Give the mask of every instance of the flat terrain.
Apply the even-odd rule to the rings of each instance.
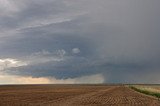
[[[0,106],[81,106],[85,105],[86,106],[118,106],[160,106],[160,101],[153,97],[147,96],[143,94],[137,92],[127,87],[123,86],[99,85],[14,85],[10,86],[0,86]]]

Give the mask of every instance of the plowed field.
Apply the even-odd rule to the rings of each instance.
[[[13,85],[15,86],[0,86],[0,106],[85,106],[135,106],[160,106],[160,101],[153,97],[147,96],[143,94],[137,92],[127,87],[123,86],[118,86],[98,85],[21,85],[17,86]]]

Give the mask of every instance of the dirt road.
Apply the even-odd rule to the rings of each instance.
[[[160,101],[159,101],[155,98],[139,93],[127,87],[121,86],[109,86],[101,85],[97,86],[83,85],[68,85],[62,86],[64,85],[58,86],[53,86],[49,85],[47,86],[17,86],[11,87],[13,86],[7,87],[0,87],[0,106],[160,106]]]

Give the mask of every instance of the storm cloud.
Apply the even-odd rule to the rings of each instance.
[[[160,41],[160,11],[160,1],[158,0],[115,0],[82,0],[78,1],[72,0],[18,0],[14,1],[8,0],[0,0],[0,23],[0,72],[1,76],[0,79],[4,76],[13,78],[14,82],[21,83],[15,80],[23,77],[33,80],[37,83],[37,79],[45,79],[45,83],[56,83],[56,81],[62,83],[92,83],[92,81],[98,83],[160,83],[160,79],[158,75],[160,74]],[[5,78],[3,77],[3,82],[8,83]],[[85,80],[80,80],[84,78]]]

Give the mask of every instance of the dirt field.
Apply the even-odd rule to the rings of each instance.
[[[0,106],[84,106],[82,105],[89,106],[87,105],[94,106],[144,106],[160,106],[160,101],[153,97],[147,96],[143,94],[137,92],[127,87],[122,86],[118,86],[98,85],[21,85],[19,86],[0,86]]]

